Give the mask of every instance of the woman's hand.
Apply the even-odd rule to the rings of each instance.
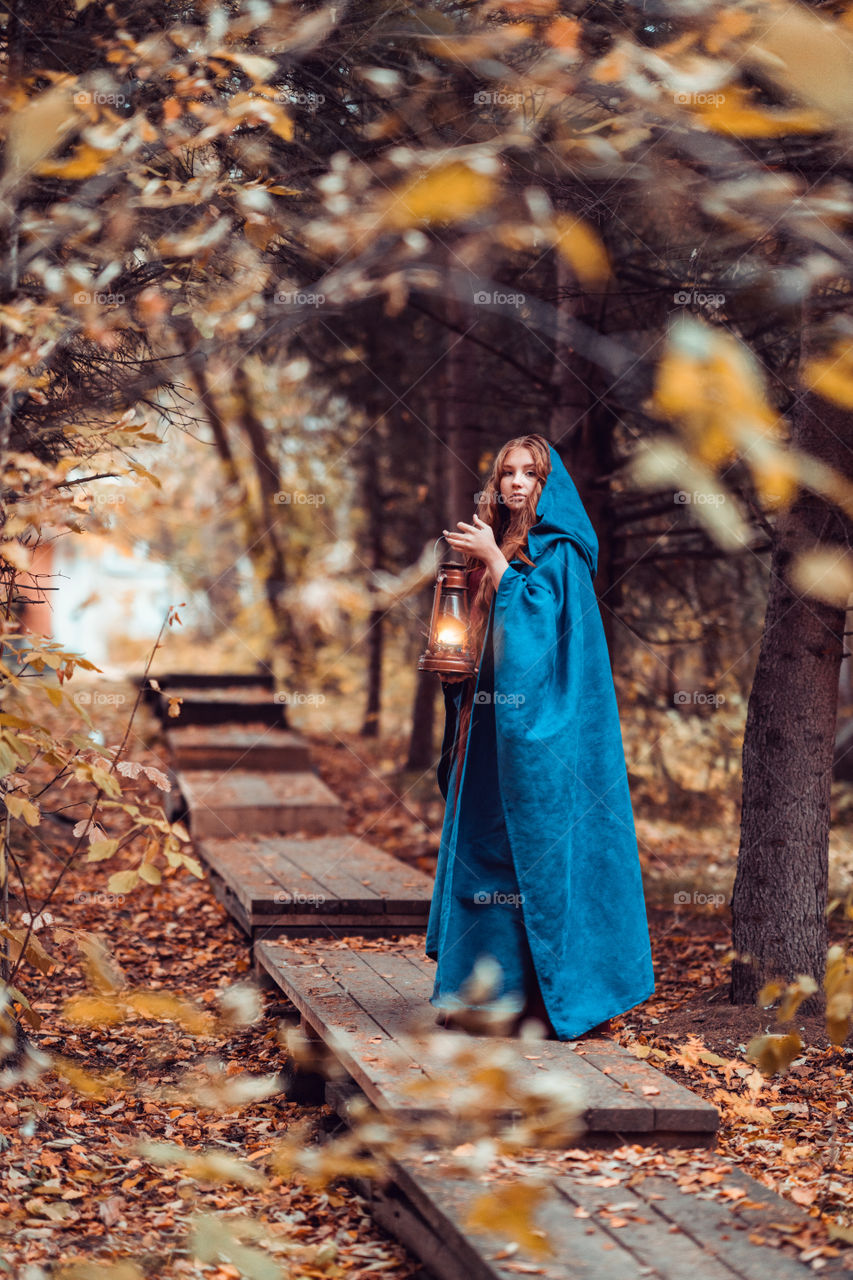
[[[474,524],[470,525],[460,521],[456,526],[461,532],[442,530],[446,540],[454,549],[470,554],[487,563],[493,560],[498,550],[492,527],[474,514],[473,518]]]

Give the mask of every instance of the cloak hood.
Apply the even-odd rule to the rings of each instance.
[[[530,557],[537,563],[543,550],[559,539],[570,539],[584,557],[594,578],[597,570],[598,540],[575,485],[557,451],[549,444],[551,470],[543,486],[536,508],[538,519],[528,532],[528,544]]]

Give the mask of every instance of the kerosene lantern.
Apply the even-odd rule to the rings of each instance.
[[[476,671],[475,656],[471,647],[469,627],[468,574],[462,553],[451,547],[443,536],[435,541],[443,544],[441,559],[437,575],[426,651],[420,656],[417,670],[436,672],[440,674],[474,675]]]

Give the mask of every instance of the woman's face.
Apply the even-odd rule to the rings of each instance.
[[[506,457],[499,480],[501,497],[508,508],[514,510],[522,507],[536,485],[537,481],[534,459],[530,450],[524,447],[515,447]]]

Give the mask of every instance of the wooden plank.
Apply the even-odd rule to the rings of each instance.
[[[534,1226],[546,1235],[552,1254],[542,1255],[513,1240],[513,1228],[482,1230],[469,1225],[469,1215],[477,1201],[511,1179],[459,1177],[446,1161],[414,1155],[393,1162],[391,1184],[383,1187],[362,1179],[363,1193],[378,1221],[412,1250],[441,1280],[462,1280],[465,1275],[491,1280],[529,1271],[550,1280],[632,1280],[643,1275],[654,1280],[681,1280],[688,1274],[699,1280],[765,1280],[771,1275],[782,1280],[808,1280],[816,1274],[810,1265],[780,1249],[786,1224],[795,1228],[815,1224],[808,1214],[731,1165],[724,1185],[746,1192],[741,1201],[715,1200],[711,1191],[684,1193],[670,1177],[632,1175],[632,1186],[597,1187],[589,1174],[552,1175],[531,1215]],[[836,1280],[846,1280],[850,1273],[843,1256],[821,1259],[820,1275]]]
[[[505,1234],[472,1228],[467,1219],[476,1201],[494,1191],[495,1183],[451,1176],[442,1165],[411,1159],[394,1161],[393,1176],[395,1185],[437,1238],[452,1240],[453,1250],[472,1274],[491,1278],[511,1276],[523,1269],[531,1269],[548,1280],[565,1280],[580,1277],[592,1280],[636,1280],[639,1275],[648,1275],[654,1280],[662,1274],[655,1269],[647,1270],[623,1241],[616,1238],[593,1219],[580,1219],[566,1212],[565,1200],[554,1187],[543,1188],[543,1197],[532,1215],[536,1225],[546,1233],[554,1253],[549,1256],[521,1246],[511,1253],[507,1247],[515,1243],[511,1227]],[[667,1228],[661,1231],[660,1249],[666,1249]],[[430,1266],[429,1256],[421,1255],[424,1262]]]
[[[597,1038],[573,1043],[576,1054],[603,1072],[607,1072],[613,1080],[645,1096],[655,1112],[655,1128],[703,1131],[718,1128],[719,1110],[710,1102],[685,1090],[682,1086],[644,1060],[635,1057],[613,1042]]]
[[[433,882],[416,868],[410,868],[355,836],[334,836],[303,840],[280,837],[252,837],[241,840],[205,838],[196,841],[198,855],[227,882],[250,923],[267,928],[275,924],[293,925],[314,915],[337,917],[328,923],[337,925],[363,917],[365,922],[425,931]],[[392,882],[394,894],[382,889],[383,878]]]
[[[680,1230],[673,1231],[671,1221],[654,1202],[644,1198],[640,1189],[619,1185],[608,1188],[593,1185],[589,1177],[568,1174],[555,1178],[555,1187],[564,1199],[566,1216],[573,1216],[578,1209],[589,1214],[609,1234],[632,1252],[640,1265],[652,1269],[667,1280],[683,1280],[684,1275],[693,1275],[705,1280],[739,1280],[739,1273],[716,1257],[706,1246]],[[615,1218],[622,1224],[615,1227],[610,1225],[610,1218]]]
[[[358,1178],[353,1180],[366,1202],[372,1217],[391,1235],[395,1237],[412,1253],[422,1261],[429,1272],[441,1280],[495,1280],[497,1274],[482,1250],[453,1222],[445,1218],[438,1227],[419,1203],[401,1188],[402,1177],[398,1172],[393,1180],[384,1185],[377,1181]],[[431,1207],[428,1194],[425,1201]],[[395,1164],[395,1171],[402,1167]]]
[[[369,1013],[378,1030],[349,1046],[345,1067],[374,1103],[383,1109],[430,1113],[452,1110],[455,1083],[447,1078],[446,1062],[437,1046],[409,1044],[409,1037],[423,1028],[423,1018],[432,1011],[423,997],[413,1001],[410,990],[399,991],[387,953],[320,948],[311,951],[317,968],[309,970],[303,964],[289,963],[287,946],[259,943],[254,950],[272,976],[277,979],[290,1000],[297,1005],[330,1046],[342,1019],[352,1017],[358,1025],[358,1013]],[[514,1074],[521,1083],[542,1070],[564,1072],[581,1085],[587,1100],[581,1120],[591,1131],[651,1134],[654,1122],[654,1110],[646,1100],[620,1087],[606,1075],[574,1055],[563,1042],[523,1042],[507,1037],[492,1037],[495,1042],[510,1048],[516,1058]],[[386,1097],[374,1073],[374,1060],[384,1065],[382,1053],[375,1047],[396,1044],[402,1040],[410,1057],[416,1056],[425,1076],[432,1082],[431,1096],[416,1107],[395,1079],[392,1095]],[[336,982],[336,1000],[329,1002],[299,987],[301,979],[320,971]],[[471,1044],[466,1034],[443,1031],[442,1043],[455,1034],[461,1044]],[[507,1106],[505,1115],[519,1114],[521,1098],[518,1107]]]
[[[288,952],[286,945],[278,939],[255,944],[255,959],[279,985],[306,1021],[322,1039],[378,1110],[411,1114],[410,1100],[399,1088],[400,1076],[410,1071],[422,1075],[420,1065],[385,1032],[377,1018],[363,1009],[322,966]]]
[[[171,685],[162,691],[155,707],[164,723],[171,728],[181,725],[214,725],[229,722],[240,724],[255,722],[286,727],[286,702],[271,689],[259,685],[241,686],[233,684],[219,687],[193,687],[185,685]],[[168,713],[170,699],[181,698],[179,717],[170,717]]]
[[[396,912],[412,910],[412,903],[419,903],[427,916],[433,889],[433,880],[416,868],[410,867],[354,835],[348,837],[314,841],[278,839],[264,839],[258,842],[258,855],[270,869],[278,861],[288,880],[295,876],[309,876],[320,885],[328,897],[347,901],[382,904],[381,910]]]
[[[779,1280],[801,1280],[814,1275],[812,1268],[773,1246],[774,1238],[782,1239],[785,1233],[775,1230],[773,1222],[799,1227],[815,1222],[806,1212],[732,1166],[723,1184],[747,1193],[739,1200],[718,1200],[682,1190],[672,1179],[651,1175],[636,1184],[636,1191],[682,1232],[731,1269],[743,1280],[766,1280],[769,1273]],[[850,1273],[843,1265],[843,1258],[823,1260],[819,1275],[836,1278],[849,1277]],[[767,1245],[750,1241],[751,1234],[766,1238]]]
[[[376,897],[341,900],[329,894],[325,885],[306,872],[298,872],[289,864],[265,852],[267,844],[258,837],[241,840],[206,838],[196,842],[199,855],[229,881],[252,923],[267,925],[292,915],[309,913],[316,915],[347,913],[354,915],[377,915]]]
[[[216,836],[222,838],[237,838],[247,830],[260,834],[303,832],[311,835],[345,830],[345,810],[343,804],[315,774],[294,772],[281,775],[234,769],[223,774],[215,770],[184,770],[176,774],[180,790],[186,800],[192,837]]]
[[[718,1128],[719,1113],[716,1107],[699,1097],[614,1042],[599,1038],[567,1042],[548,1040],[530,1042],[521,1057],[518,1067],[518,1079],[525,1082],[542,1070],[565,1068],[570,1063],[572,1073],[584,1084],[590,1094],[590,1103],[585,1123],[595,1129],[627,1127],[635,1131],[645,1130],[712,1133]],[[386,953],[364,952],[364,961],[380,975],[389,979],[412,999],[428,1002],[434,986],[434,965],[422,952],[409,948],[404,952],[397,948]],[[619,1104],[612,1103],[614,1091],[611,1087],[601,1090],[601,1076],[619,1087]],[[619,1117],[608,1116],[614,1105],[619,1109]],[[654,1088],[658,1093],[644,1093]]]
[[[165,735],[176,769],[211,769],[250,768],[256,770],[308,771],[312,768],[308,742],[294,731],[259,723],[209,725],[189,724],[167,730]]]

